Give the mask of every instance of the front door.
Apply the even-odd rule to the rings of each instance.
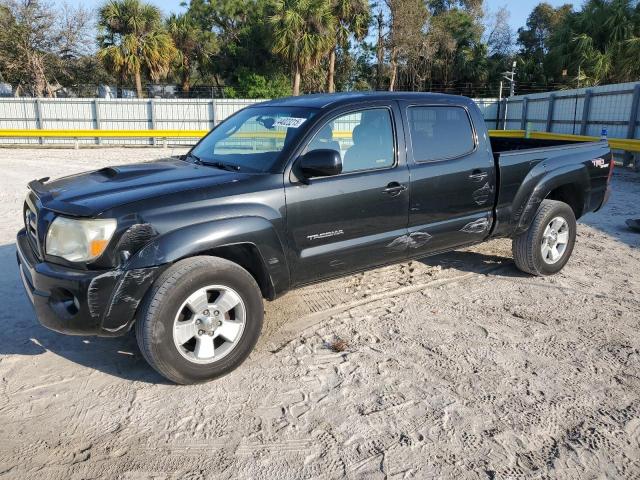
[[[409,174],[404,155],[397,152],[404,151],[404,141],[400,139],[402,132],[396,103],[375,104],[370,108],[343,112],[320,124],[302,154],[315,149],[334,149],[340,153],[343,164],[343,173],[335,176],[309,179],[306,185],[293,176],[286,184],[288,242],[291,248],[290,259],[293,284],[306,283],[406,258],[406,243],[397,240],[406,236],[409,200]]]

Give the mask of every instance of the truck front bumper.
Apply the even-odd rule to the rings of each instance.
[[[137,308],[148,289],[165,267],[163,266],[132,270],[119,269],[96,271],[74,269],[42,261],[37,257],[30,244],[23,229],[17,234],[17,258],[20,275],[28,297],[33,305],[37,318],[43,326],[61,333],[75,335],[121,336],[125,334],[132,326]]]

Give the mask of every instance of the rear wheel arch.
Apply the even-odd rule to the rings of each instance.
[[[531,225],[540,206],[544,200],[552,200],[564,202],[572,209],[576,219],[585,213],[585,200],[590,187],[589,175],[585,165],[567,165],[548,172],[544,177],[539,180],[521,209],[516,209],[521,213],[517,221],[516,235],[526,231]]]
[[[577,183],[566,183],[555,188],[548,193],[545,199],[559,201],[565,203],[570,206],[574,213],[576,219],[579,219],[583,215],[585,208],[584,202],[585,200],[585,194],[581,185]]]

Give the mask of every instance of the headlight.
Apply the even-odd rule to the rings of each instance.
[[[115,219],[73,219],[62,217],[57,217],[50,226],[46,238],[46,254],[61,257],[72,262],[85,262],[99,257],[105,250],[115,231],[117,223]]]

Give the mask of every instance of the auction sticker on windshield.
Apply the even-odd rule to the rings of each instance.
[[[299,128],[306,120],[306,118],[288,117],[280,117],[275,121],[274,126],[277,127],[284,127]]]

